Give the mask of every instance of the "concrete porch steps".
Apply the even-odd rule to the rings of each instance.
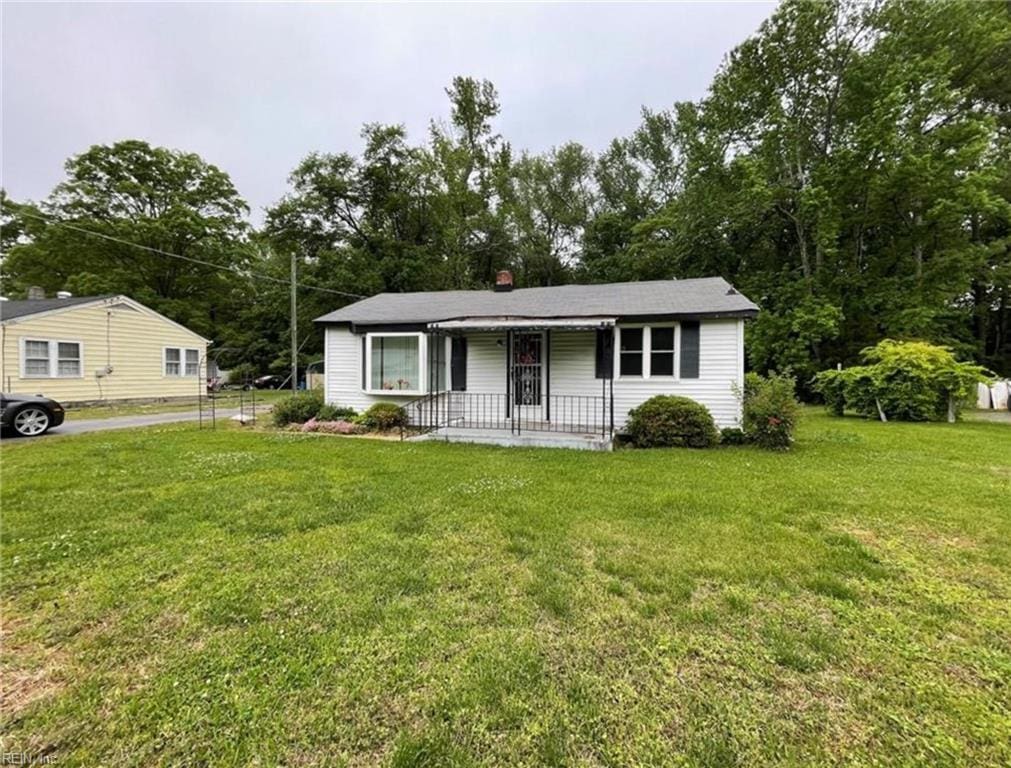
[[[471,443],[516,447],[562,448],[582,450],[611,451],[613,446],[613,439],[603,437],[599,434],[530,431],[516,434],[506,429],[443,427],[431,432],[411,438],[411,440],[442,440],[448,442]]]

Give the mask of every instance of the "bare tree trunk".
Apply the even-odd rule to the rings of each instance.
[[[947,419],[948,423],[954,423],[956,420],[955,399],[950,393],[948,398],[947,415]]]
[[[887,422],[887,417],[881,406],[879,399],[875,398],[875,402],[877,410],[879,415],[880,421]]]

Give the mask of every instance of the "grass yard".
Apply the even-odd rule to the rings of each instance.
[[[1002,423],[888,424],[825,417],[808,410],[795,451],[781,456],[744,448],[602,454],[389,442],[236,430],[203,431],[187,425],[8,443],[2,450],[3,750],[51,754],[60,765],[390,765],[395,766],[514,765],[659,766],[850,765],[1008,766],[1011,759],[1011,428]]]

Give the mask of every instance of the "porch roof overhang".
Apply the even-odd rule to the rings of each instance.
[[[429,323],[427,328],[432,331],[456,332],[465,331],[489,331],[522,330],[534,331],[555,329],[566,330],[590,330],[615,327],[617,317],[557,317],[551,318],[533,317],[500,316],[498,317],[465,317]]]

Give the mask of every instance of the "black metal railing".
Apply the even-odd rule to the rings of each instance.
[[[528,432],[548,432],[597,435],[606,438],[613,434],[614,425],[610,398],[596,395],[545,395],[528,399],[526,403],[517,403],[517,393],[438,392],[428,395],[411,402],[406,407],[410,427],[419,432],[429,432],[444,428],[509,430],[513,435]]]

